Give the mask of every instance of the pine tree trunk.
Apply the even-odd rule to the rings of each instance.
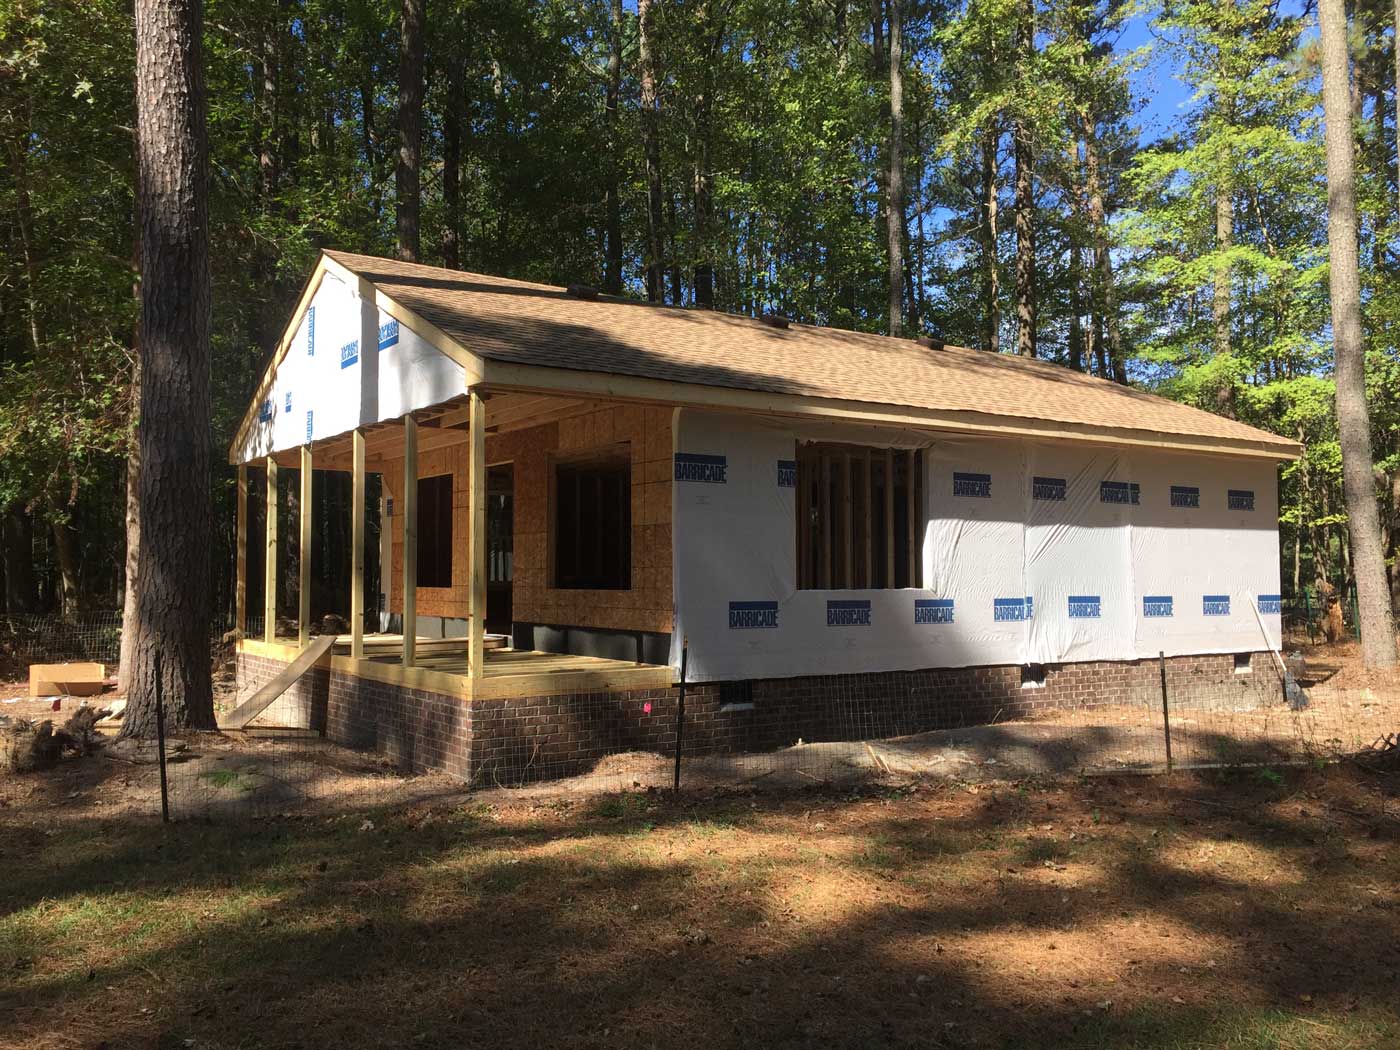
[[[68,519],[70,511],[63,508],[51,496],[48,502],[52,537],[54,542],[54,553],[59,571],[61,590],[61,611],[65,619],[72,618],[82,606],[80,573],[75,543],[75,530]]]
[[[722,40],[722,29],[711,24],[714,15],[711,0],[703,0],[697,16],[706,42],[706,48],[701,89],[695,103],[696,151],[693,185],[695,235],[697,258],[693,276],[695,304],[699,307],[711,310],[714,306],[714,209],[712,172],[714,67]]]
[[[0,546],[3,550],[4,564],[4,608],[8,613],[23,614],[36,612],[38,602],[38,593],[34,565],[32,518],[24,512],[22,505],[15,503],[4,509],[0,521]]]
[[[127,459],[125,505],[125,537],[124,584],[122,629],[118,668],[118,689],[124,691],[129,689],[138,629],[137,581],[139,577],[140,521],[140,502],[139,495],[141,468],[139,443],[133,443]],[[132,403],[139,406],[141,394],[139,352],[138,346],[138,359],[133,367],[132,386]]]
[[[620,198],[621,162],[621,147],[618,130],[618,111],[621,88],[623,13],[622,0],[610,0],[607,82],[605,97],[605,123],[607,135],[607,148],[605,198],[605,252],[603,290],[609,294],[618,295],[622,293],[622,264],[623,254]]]
[[[1214,328],[1214,352],[1218,361],[1226,361],[1231,353],[1231,291],[1232,277],[1230,264],[1224,263],[1216,268],[1212,313]],[[1233,244],[1233,202],[1228,182],[1222,180],[1216,191],[1216,247],[1219,252],[1229,251]],[[1231,418],[1235,416],[1234,382],[1230,370],[1227,366],[1221,388],[1217,392],[1217,412]]]
[[[1036,357],[1035,305],[1036,287],[1034,233],[1034,213],[1033,150],[1030,128],[1024,115],[1018,114],[1013,125],[1015,186],[1017,353],[1023,356]],[[1020,0],[1016,31],[1017,65],[1023,72],[1028,69],[1034,45],[1034,8],[1032,0]]]
[[[396,223],[399,259],[412,262],[420,261],[421,153],[421,130],[424,93],[424,27],[426,0],[402,0],[400,23],[401,41],[398,83],[398,108],[399,154],[396,169]]]
[[[888,307],[889,332],[893,336],[902,336],[904,327],[904,241],[906,229],[903,162],[903,98],[902,65],[903,61],[902,18],[900,0],[887,0],[887,14],[889,30],[889,58],[890,126],[886,177],[887,199]]]
[[[137,578],[137,626],[123,736],[150,736],[155,730],[156,673],[158,667],[168,726],[214,728],[209,649],[210,626],[210,313],[205,106],[201,58],[202,10],[199,0],[137,0],[135,15],[142,313],[139,345],[142,385],[139,433],[142,466],[139,489],[142,530]]]
[[[1391,668],[1397,664],[1395,628],[1386,579],[1373,470],[1370,424],[1365,387],[1365,351],[1362,328],[1352,125],[1348,108],[1349,63],[1346,13],[1343,0],[1319,0],[1319,11],[1328,184],[1328,228],[1332,324],[1336,363],[1336,402],[1343,467],[1343,488],[1351,541],[1349,547],[1355,575],[1363,657],[1366,668]]]
[[[1082,126],[1085,149],[1085,183],[1094,257],[1094,279],[1091,283],[1097,316],[1093,329],[1094,351],[1100,375],[1121,383],[1127,383],[1126,365],[1119,323],[1102,182],[1100,153],[1093,119],[1085,115]]]
[[[461,228],[462,222],[460,193],[461,147],[465,116],[465,89],[463,72],[466,45],[459,15],[450,53],[447,58],[446,103],[444,108],[442,188],[444,215],[444,226],[442,243],[443,265],[451,270],[461,268]]]
[[[999,352],[1000,317],[999,306],[998,219],[998,132],[994,122],[985,133],[982,146],[981,238],[982,242],[982,314],[981,349],[993,353]]]
[[[659,303],[664,297],[664,236],[663,195],[659,135],[659,102],[655,63],[654,0],[638,0],[639,39],[640,119],[647,188],[648,209],[647,214],[646,280],[648,300]]]

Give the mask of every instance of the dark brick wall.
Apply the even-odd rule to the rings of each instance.
[[[678,690],[612,691],[472,702],[315,668],[268,711],[270,721],[312,728],[345,745],[379,751],[407,770],[443,770],[473,781],[508,784],[582,774],[608,755],[631,751],[670,754],[674,750]],[[870,739],[1029,717],[1044,712],[1093,707],[1146,706],[1155,712],[1161,704],[1160,666],[1156,660],[1048,665],[1042,687],[1023,687],[1021,666],[939,669],[692,685],[687,689],[684,749],[688,755],[771,750],[799,742]],[[1207,705],[1251,707],[1281,703],[1281,685],[1270,653],[1254,653],[1249,674],[1236,673],[1231,654],[1168,658],[1166,683],[1173,708]],[[240,654],[238,661],[240,696],[248,695],[284,667],[279,661]]]

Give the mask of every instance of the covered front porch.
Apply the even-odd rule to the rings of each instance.
[[[640,543],[626,593],[554,592],[553,536],[540,538],[541,522],[501,522],[489,512],[514,494],[493,480],[504,476],[510,484],[521,441],[554,426],[589,426],[586,444],[619,447],[595,420],[642,408],[593,399],[476,387],[463,395],[400,417],[272,453],[238,466],[238,556],[235,618],[239,653],[290,664],[320,632],[313,617],[311,569],[316,553],[311,479],[315,470],[342,471],[351,477],[349,607],[345,630],[316,665],[369,680],[466,700],[546,696],[594,691],[664,689],[672,683],[672,669],[658,659],[654,632],[644,653],[640,630],[634,647],[623,630],[602,653],[548,652],[521,645],[511,622],[511,588],[517,566],[525,570],[517,585],[529,604],[516,610],[540,622],[581,622],[576,612],[588,603],[621,602],[614,594],[646,594],[649,606],[668,601],[655,582],[664,574],[669,591],[669,556]],[[265,485],[263,603],[259,636],[248,636],[248,550],[250,485]],[[639,535],[651,524],[645,482],[659,486],[661,455],[669,456],[669,436],[666,449],[638,450],[637,488],[622,494]],[[282,604],[277,603],[279,531],[291,518],[297,530],[297,575],[294,618],[284,579]],[[461,492],[448,483],[447,509],[424,507],[418,482],[442,468],[442,456],[463,464]],[[423,558],[446,560],[447,586],[421,587]],[[373,511],[369,478],[380,475],[379,544],[373,544],[366,510]],[[366,565],[375,557],[381,593],[366,595]],[[559,597],[581,599],[570,607],[541,605],[541,593]],[[555,474],[528,478],[532,488],[547,483],[553,504]],[[297,484],[278,483],[282,471],[296,472]],[[436,534],[446,519],[447,540]],[[452,536],[452,521],[467,525]]]

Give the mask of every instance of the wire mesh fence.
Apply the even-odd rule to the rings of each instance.
[[[411,692],[374,693],[346,698],[325,673],[300,697],[290,692],[244,732],[177,734],[165,743],[165,795],[171,819],[230,819],[392,805],[427,796],[497,791],[543,796],[628,790],[793,788],[939,778],[952,781],[1280,765],[1400,748],[1400,686],[1365,685],[1315,660],[1256,653],[1115,664],[945,669],[733,683],[708,683],[634,692],[605,691],[483,702],[439,701]],[[0,617],[0,651],[13,662],[73,659],[114,663],[120,648],[120,614],[111,612],[71,617]],[[158,755],[152,745],[108,750],[148,812],[159,812]],[[221,709],[230,709],[258,684],[233,679],[231,657],[222,661]],[[45,711],[46,699],[29,711],[6,707],[0,717],[63,720]],[[1291,635],[1300,643],[1308,629],[1305,604]],[[214,625],[211,644],[223,638],[223,625]]]
[[[427,734],[444,732],[439,719],[413,725],[385,721],[356,749],[331,742],[317,730],[256,728],[245,734],[199,735],[174,741],[168,765],[171,818],[228,818],[387,805],[441,795],[500,792],[544,798],[633,790],[786,789],[941,779],[956,782],[1281,765],[1321,761],[1400,746],[1400,688],[1338,685],[1277,654],[1257,653],[1236,659],[1225,656],[1053,668],[985,668],[705,685],[637,693],[600,692],[486,704],[462,702],[465,733],[445,736],[461,749],[445,773],[407,774],[405,755],[426,753]]]

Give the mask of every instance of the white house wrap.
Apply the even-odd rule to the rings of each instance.
[[[985,665],[1038,664],[1277,649],[1280,638],[1276,467],[1258,460],[1033,441],[834,428],[683,409],[677,421],[674,490],[674,584],[677,616],[673,664],[678,664],[680,639],[689,638],[689,675],[697,681]],[[783,466],[796,460],[799,441],[924,448],[921,588],[799,591],[797,584],[796,497]]]

